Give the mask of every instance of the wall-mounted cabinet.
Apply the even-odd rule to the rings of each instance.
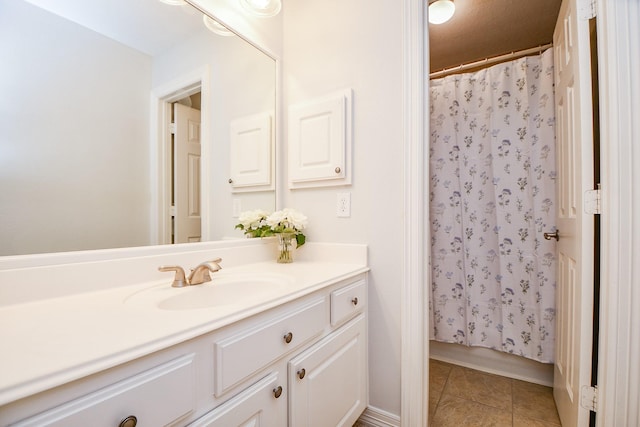
[[[229,183],[233,192],[264,191],[270,191],[274,189],[274,169],[273,165],[274,153],[272,118],[269,113],[263,113],[233,120],[230,124],[230,174]]]
[[[352,91],[349,89],[320,98],[290,106],[288,116],[289,122],[288,141],[289,185],[291,189],[311,187],[351,185],[352,139]]]

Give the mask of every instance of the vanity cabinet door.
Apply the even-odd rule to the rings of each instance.
[[[130,426],[136,424],[132,421],[124,422],[126,418],[135,419],[138,426],[156,426],[177,425],[196,409],[194,354],[188,354],[106,387],[87,394],[82,397],[11,425],[18,427],[33,427],[54,426],[59,427],[80,426],[103,427]]]
[[[289,395],[289,427],[301,426],[314,427],[352,426],[367,406],[367,362],[366,319],[365,314],[361,314],[354,319],[290,361],[288,365]]]
[[[274,372],[243,391],[225,403],[205,415],[193,423],[188,427],[217,427],[286,426],[287,404],[286,382],[278,372]]]

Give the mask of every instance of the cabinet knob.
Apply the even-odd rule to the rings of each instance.
[[[297,371],[297,376],[298,374],[299,379],[303,379],[304,378],[306,374],[306,370],[304,368]]]
[[[357,297],[354,297],[351,301],[354,306],[356,306],[358,303],[359,302]]]
[[[233,179],[229,178],[228,181],[228,183],[231,183],[229,184],[233,183]]]
[[[274,387],[273,392],[274,396],[276,399],[280,397],[282,393],[283,390],[281,386],[279,386],[275,388]]]
[[[135,416],[131,415],[125,418],[120,422],[119,427],[135,427],[137,424],[137,419]]]
[[[284,340],[287,344],[291,342],[293,337],[293,334],[290,332],[283,336]]]
[[[338,174],[341,172],[341,168],[339,166],[335,168],[335,173]]]

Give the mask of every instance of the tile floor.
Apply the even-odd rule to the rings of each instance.
[[[429,427],[470,427],[474,426],[517,427],[559,427],[560,423],[550,387],[538,385],[490,374],[434,360],[431,360],[429,374],[430,378],[429,397]]]

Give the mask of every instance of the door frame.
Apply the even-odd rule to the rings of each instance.
[[[629,341],[628,336],[640,336],[640,311],[633,308],[640,306],[640,292],[633,290],[633,283],[640,283],[640,266],[632,260],[639,251],[640,233],[640,182],[633,183],[633,165],[640,165],[640,150],[633,150],[634,142],[640,141],[640,123],[633,119],[640,116],[640,85],[631,78],[639,75],[640,63],[637,53],[640,49],[640,12],[636,0],[596,0],[598,32],[602,193],[602,219],[601,311],[600,315],[598,384],[599,392],[596,426],[635,425],[640,419],[639,409],[634,405],[640,398],[640,375],[631,361],[640,360],[640,347]],[[426,12],[425,3],[420,0],[403,0],[403,117],[405,133],[403,140],[404,164],[404,208],[408,216],[404,228],[401,331],[402,335],[401,358],[401,427],[426,426],[428,406],[428,342],[424,334],[428,329],[428,298],[423,289],[428,280],[429,253],[425,246],[428,242],[428,212],[425,208],[428,199],[424,193],[428,164],[424,156],[425,136],[429,135],[428,124],[423,114],[428,106],[425,92],[423,71],[428,69],[428,29],[425,23]]]
[[[640,71],[640,4],[635,0],[596,0],[598,35],[598,55],[600,111],[602,208],[601,221],[602,256],[601,273],[601,305],[598,362],[598,393],[596,426],[637,425],[640,421],[640,410],[637,406],[640,396],[640,372],[637,367],[640,351],[637,341],[629,338],[640,336],[640,293],[634,284],[640,283],[640,267],[637,261],[640,238],[640,182],[633,166],[640,164],[640,153],[636,146],[640,140],[640,124],[637,119],[640,114],[640,83],[637,78]]]
[[[209,223],[210,209],[210,173],[211,145],[207,143],[210,139],[211,132],[210,105],[210,67],[206,65],[193,71],[165,83],[153,89],[151,93],[150,150],[151,207],[150,218],[150,229],[151,245],[171,243],[171,216],[170,211],[171,189],[171,164],[172,160],[171,145],[171,132],[168,125],[171,117],[171,103],[197,92],[201,93],[201,193],[201,241],[210,241],[210,227]]]

